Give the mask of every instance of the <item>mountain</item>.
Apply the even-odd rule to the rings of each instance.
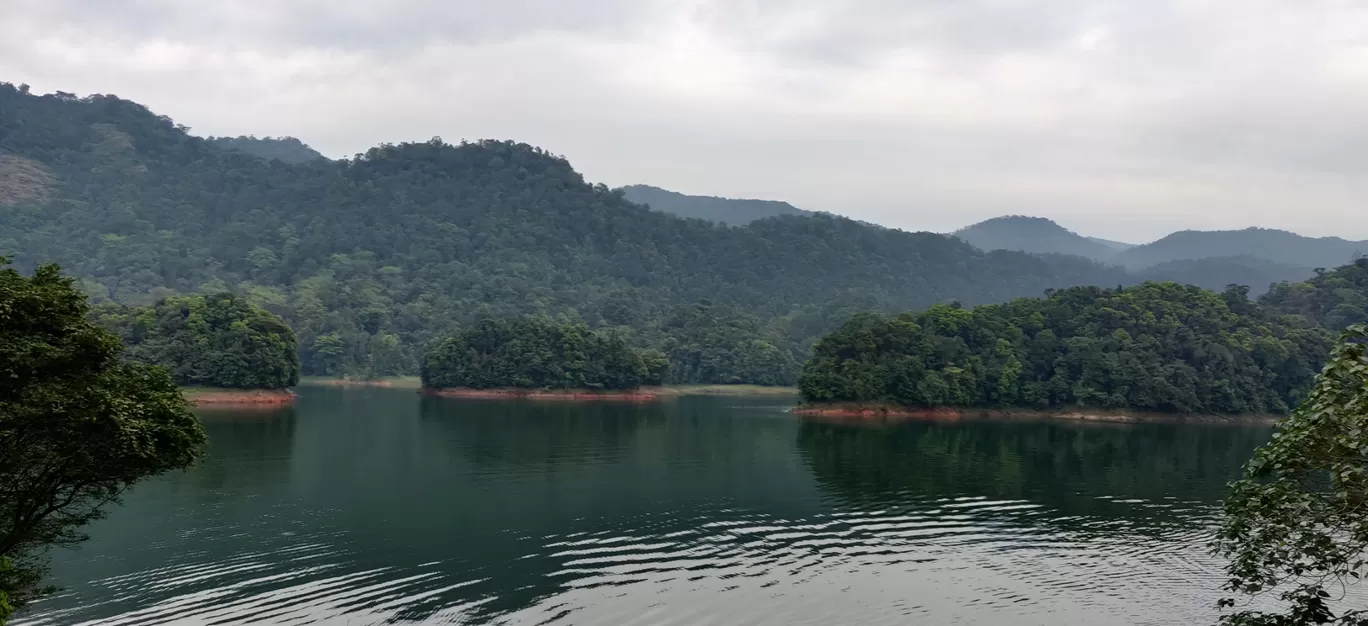
[[[1194,285],[1215,291],[1220,291],[1230,284],[1249,286],[1254,297],[1263,294],[1275,283],[1303,281],[1315,275],[1312,268],[1287,265],[1249,256],[1217,257],[1195,259],[1183,259],[1165,262],[1146,268],[1135,273],[1139,279],[1154,281],[1169,281]]]
[[[221,149],[239,152],[269,160],[276,159],[286,163],[302,163],[326,158],[295,137],[259,138],[251,136],[240,136],[238,137],[210,137],[205,141]]]
[[[26,272],[41,262],[59,262],[98,300],[144,305],[180,293],[231,292],[282,317],[296,331],[304,375],[376,375],[415,373],[422,347],[487,318],[541,315],[622,333],[629,342],[706,364],[736,357],[735,342],[745,341],[748,353],[786,352],[801,361],[807,346],[860,309],[915,309],[953,300],[972,305],[1043,293],[1048,288],[1090,284],[1114,286],[1132,281],[1124,272],[1075,257],[978,250],[951,237],[872,227],[831,215],[779,215],[737,228],[646,210],[620,193],[588,182],[563,158],[515,141],[385,144],[349,160],[316,159],[294,165],[223,149],[140,105],[114,96],[33,95],[0,83],[0,253]],[[717,369],[671,362],[673,372],[703,372]],[[689,330],[688,350],[669,334],[677,327]],[[692,319],[683,313],[701,306],[715,312]],[[727,324],[717,333],[696,324]]]
[[[1292,267],[1331,268],[1353,262],[1357,257],[1368,253],[1368,241],[1350,241],[1335,237],[1312,238],[1285,231],[1259,228],[1249,228],[1235,231],[1185,231],[1177,232],[1151,243],[1128,249],[1115,256],[1114,261],[1129,268],[1140,269],[1175,260],[1215,257],[1252,257]]]
[[[1013,250],[1034,253],[1053,253],[1080,256],[1100,261],[1108,261],[1118,253],[1115,243],[1092,239],[1073,232],[1046,218],[1021,216],[1006,216],[992,219],[969,226],[953,233],[954,236],[982,250]]]
[[[687,195],[647,185],[632,185],[620,188],[627,200],[634,203],[647,206],[651,209],[687,218],[697,218],[734,226],[746,225],[758,219],[784,215],[809,215],[813,213],[795,207],[785,202],[765,200],[723,198],[719,197]]]
[[[1136,244],[1127,243],[1115,241],[1094,237],[1085,237],[1090,241],[1104,245],[1117,251],[1123,251],[1135,247]]]

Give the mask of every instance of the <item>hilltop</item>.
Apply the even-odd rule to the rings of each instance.
[[[1115,257],[1114,261],[1134,270],[1176,260],[1216,257],[1251,257],[1291,267],[1325,268],[1336,267],[1352,262],[1358,257],[1368,252],[1368,242],[1347,240],[1335,237],[1313,238],[1282,230],[1259,228],[1249,228],[1241,230],[1219,231],[1182,231],[1169,235],[1154,242],[1125,250]]]
[[[1004,216],[975,224],[953,232],[954,236],[982,250],[1014,250],[1035,253],[1047,253],[1076,255],[1099,261],[1110,261],[1125,244],[1089,238],[1069,230],[1046,218],[1021,216]]]
[[[268,160],[276,159],[286,163],[303,163],[316,160],[325,159],[323,155],[294,137],[283,137],[275,138],[269,137],[259,138],[252,136],[240,136],[238,137],[210,137],[206,140],[212,145],[225,150],[240,152]]]
[[[789,215],[809,215],[813,213],[795,207],[785,202],[748,199],[735,199],[707,196],[687,195],[647,185],[630,185],[620,189],[628,201],[659,211],[687,218],[696,218],[736,226],[745,225],[756,220],[771,217]]]

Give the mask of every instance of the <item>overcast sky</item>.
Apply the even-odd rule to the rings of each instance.
[[[1282,227],[1307,234],[1368,238],[1368,5],[1350,0],[582,0],[202,0],[0,0],[0,79],[45,92],[110,93],[141,102],[204,135],[292,135],[337,158],[382,142],[507,138],[531,143],[567,157],[589,180],[615,186],[640,182],[696,194],[777,199],[907,229],[944,231],[1000,214],[1044,215],[1085,234],[1141,242],[1180,228]]]

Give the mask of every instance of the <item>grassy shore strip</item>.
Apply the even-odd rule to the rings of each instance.
[[[753,385],[712,384],[714,385],[673,385],[661,387],[643,387],[641,390],[661,396],[694,396],[705,395],[728,396],[795,396],[799,393],[795,387],[777,387]],[[365,380],[330,377],[311,376],[301,378],[299,385],[342,387],[374,387],[404,389],[422,389],[421,379],[416,376],[387,377],[373,380]]]
[[[182,387],[182,394],[191,405],[196,407],[215,406],[280,406],[292,404],[297,396],[289,389],[238,389],[203,387]]]
[[[790,411],[800,416],[854,421],[911,420],[948,421],[972,419],[1051,420],[1064,419],[1097,422],[1126,423],[1191,423],[1228,424],[1270,424],[1279,420],[1282,416],[1260,415],[1227,415],[1185,414],[1081,408],[1049,410],[989,408],[936,407],[909,407],[894,405],[864,404],[809,404],[796,407]]]
[[[419,376],[398,376],[367,380],[317,376],[307,376],[300,379],[299,385],[342,387],[371,387],[405,389],[419,389],[423,386]]]
[[[674,385],[658,388],[648,388],[652,389],[659,389],[663,395],[696,396],[706,395],[715,396],[794,396],[798,395],[798,390],[793,387],[784,387],[738,384],[716,384],[712,385]]]
[[[608,401],[613,402],[654,402],[661,399],[660,395],[652,391],[644,389],[620,390],[498,388],[484,389],[460,388],[447,388],[435,389],[425,388],[420,391],[426,395],[462,398],[491,399],[512,399],[535,400],[588,402]]]

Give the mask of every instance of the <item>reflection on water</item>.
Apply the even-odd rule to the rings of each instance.
[[[55,575],[66,591],[18,621],[22,624],[714,623],[1161,624],[1211,620],[1220,571],[1201,547],[1226,483],[1268,431],[1261,428],[978,422],[861,427],[797,421],[775,399],[687,398],[659,405],[547,404],[424,398],[407,391],[307,388],[294,409],[277,412],[205,415],[211,456],[194,468],[138,488],[79,551],[54,554]]]

